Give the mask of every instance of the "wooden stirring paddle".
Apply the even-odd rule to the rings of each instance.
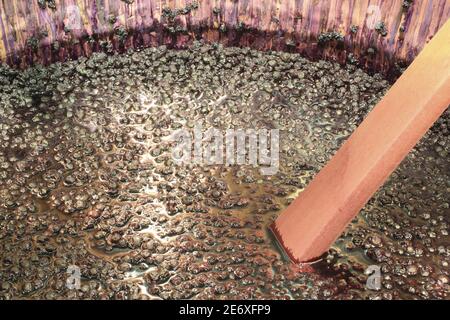
[[[360,210],[450,104],[450,19],[425,47],[407,69],[323,169],[319,172],[308,186],[272,224],[271,229],[282,247],[293,262],[306,262],[316,258],[326,252]]]

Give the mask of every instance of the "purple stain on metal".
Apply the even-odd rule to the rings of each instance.
[[[226,15],[230,17],[230,21],[231,21],[236,25],[238,24],[239,20],[238,11],[238,7],[237,3],[233,3],[229,11],[228,9]]]
[[[435,34],[438,30],[441,23],[443,17],[446,17],[450,16],[450,5],[448,9],[449,9],[447,13],[444,10],[447,3],[447,0],[441,0],[439,3],[439,7],[438,11],[439,13],[438,22],[441,22],[436,25],[434,31],[433,29],[433,34]],[[446,19],[448,18],[444,18]]]
[[[339,8],[337,8],[338,12],[338,21],[336,23],[340,25],[344,24],[343,23],[343,19],[342,15],[343,11],[343,6],[338,6],[340,5],[336,6]]]
[[[54,19],[45,11],[42,10],[39,14],[46,24],[46,26],[49,26],[51,30],[52,35],[52,39],[56,37],[56,27]],[[51,39],[47,40],[50,41],[50,40]]]
[[[412,19],[413,13],[417,8],[415,7],[418,5],[417,2],[413,2],[410,8],[407,10],[404,22],[404,26],[405,28],[404,32],[407,32]]]
[[[389,45],[392,49],[396,39],[396,34],[398,33],[401,22],[402,21],[403,11],[402,7],[400,7],[400,9],[397,15],[397,18],[394,23],[396,24],[391,28],[390,32],[389,41]]]
[[[302,10],[303,6],[304,0],[298,0],[296,1],[297,5],[296,6],[297,10],[297,14],[298,14],[302,15],[303,9]],[[300,18],[299,24],[302,24],[303,22],[303,18],[302,16],[298,17]]]
[[[426,12],[421,24],[421,26],[419,30],[419,34],[421,37],[426,34],[426,32],[428,29],[430,25],[432,17],[433,9],[433,1],[429,1],[427,5]]]
[[[93,1],[92,6],[92,16],[90,19],[92,23],[92,28],[93,32],[99,31],[98,30],[98,14],[97,1]]]
[[[2,30],[2,40],[3,42],[6,46],[5,50],[7,56],[9,53],[8,42],[6,37],[7,33],[6,34],[5,29],[3,19],[1,15],[0,16],[0,23]]]
[[[309,40],[311,32],[311,27],[313,19],[313,10],[311,8],[311,2],[308,2],[307,13],[308,11],[307,18],[307,37]]]

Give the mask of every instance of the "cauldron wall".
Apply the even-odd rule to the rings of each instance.
[[[395,74],[398,69],[410,62],[450,15],[450,2],[446,0],[389,0],[293,0],[289,1],[271,0],[223,0],[219,2],[208,0],[163,0],[55,0],[56,8],[40,7],[37,0],[0,1],[0,59],[12,65],[23,67],[36,63],[46,64],[89,55],[94,51],[106,50],[119,52],[131,48],[145,47],[165,44],[177,48],[186,47],[196,39],[222,43],[226,45],[240,45],[265,50],[283,50],[301,53],[314,59],[320,58],[358,64],[365,69]]]

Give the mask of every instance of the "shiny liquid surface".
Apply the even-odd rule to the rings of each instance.
[[[450,250],[449,231],[449,170],[448,111],[443,116],[353,221],[320,262],[310,267],[300,268],[285,261],[267,231],[268,225],[309,182],[387,90],[389,84],[378,75],[370,76],[351,66],[343,68],[328,62],[311,62],[291,53],[263,53],[246,49],[198,46],[188,51],[175,51],[159,48],[112,57],[97,53],[93,58],[19,72],[5,68],[0,69],[0,269],[0,298],[43,299],[378,299],[425,298],[448,299]],[[173,163],[171,135],[179,128],[193,129],[198,123],[205,129],[280,129],[280,168],[274,176],[261,175],[259,168],[250,166],[200,165],[179,166]],[[373,264],[381,269],[381,290],[371,290],[366,286],[367,268]],[[79,289],[69,289],[67,283],[69,266],[80,267],[81,285]]]

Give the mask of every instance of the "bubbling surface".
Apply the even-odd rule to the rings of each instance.
[[[226,48],[196,43],[190,50],[174,51],[161,47],[111,56],[101,53],[75,61],[18,71],[2,66],[0,71],[0,299],[33,299],[355,299],[448,298],[450,249],[449,226],[449,113],[445,113],[353,221],[321,261],[307,270],[295,266],[284,260],[267,231],[268,226],[308,183],[385,93],[390,85],[379,75],[372,76],[350,65],[345,67],[325,61],[311,62],[296,54],[256,51],[245,48]],[[219,129],[280,129],[280,168],[274,176],[264,176],[253,166],[197,165],[178,166],[172,160],[173,143],[168,138],[177,128],[193,129],[196,124]],[[381,291],[367,289],[365,271],[371,264],[381,267]],[[82,287],[70,290],[66,285],[68,266],[80,267]]]

